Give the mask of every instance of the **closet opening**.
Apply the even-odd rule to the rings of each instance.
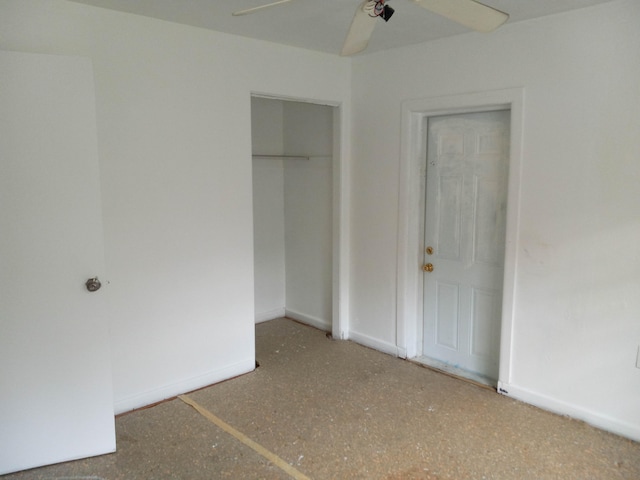
[[[298,101],[251,96],[254,247],[254,294],[256,323],[286,317],[334,334],[334,312],[338,310],[336,300],[339,282],[334,267],[338,262],[336,248],[336,202],[334,194],[335,162],[335,124],[337,107]]]

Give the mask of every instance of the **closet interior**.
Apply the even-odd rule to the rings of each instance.
[[[332,297],[333,273],[333,135],[334,107],[309,103],[258,97],[251,97],[253,182],[255,323],[285,316],[331,332],[333,301]]]

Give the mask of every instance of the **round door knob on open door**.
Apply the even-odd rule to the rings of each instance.
[[[101,283],[97,277],[95,277],[87,280],[85,284],[86,287],[89,292],[94,292],[100,289],[101,285]]]
[[[431,272],[435,269],[434,268],[433,264],[429,263],[425,264],[424,264],[422,268],[424,272]]]

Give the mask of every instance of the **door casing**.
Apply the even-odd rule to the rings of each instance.
[[[400,357],[414,358],[422,354],[422,300],[423,276],[420,268],[422,259],[423,206],[424,190],[427,122],[429,117],[443,115],[507,109],[511,111],[509,170],[507,193],[506,234],[505,249],[498,390],[511,381],[512,336],[515,304],[516,248],[518,241],[518,230],[524,107],[524,88],[513,88],[501,90],[424,98],[404,101],[402,107],[398,241],[397,301],[396,310],[396,342]]]

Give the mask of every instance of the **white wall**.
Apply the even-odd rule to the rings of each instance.
[[[97,120],[108,283],[106,291],[111,301],[110,323],[116,411],[120,412],[245,372],[254,368],[253,236],[251,163],[250,96],[253,91],[344,104],[349,100],[349,62],[344,59],[59,0],[6,0],[0,3],[0,49],[91,57],[96,85]]]
[[[333,107],[315,104],[259,98],[253,98],[252,103],[252,134],[254,154],[275,154],[300,155],[309,158],[254,158],[254,197],[256,322],[285,315],[330,331],[332,323],[332,303],[333,167]]]
[[[525,88],[522,184],[516,262],[516,290],[511,375],[506,389],[516,397],[583,419],[640,440],[640,370],[635,365],[640,335],[640,147],[637,136],[640,131],[640,2],[623,0],[564,14],[506,26],[489,35],[472,33],[425,44],[355,58],[353,64],[353,139],[351,243],[351,333],[384,344],[396,344],[396,288],[398,215],[399,173],[401,103],[405,100],[519,87]]]
[[[254,226],[254,270],[255,284],[254,288],[255,300],[255,313],[256,323],[280,317],[285,316],[285,236],[284,171],[282,158],[253,158],[253,204]]]
[[[286,305],[288,316],[327,330],[332,330],[332,254],[333,219],[332,210],[333,190],[332,186],[333,140],[333,109],[329,106],[287,102],[284,109],[284,144],[286,153],[309,155],[307,160],[286,159],[285,164],[285,203]]]
[[[284,174],[283,160],[280,156],[276,158],[262,157],[258,155],[280,155],[284,152],[283,119],[283,101],[253,97],[251,103],[253,170],[254,262],[254,275],[255,313],[256,323],[285,316],[285,257]]]
[[[332,174],[331,156],[302,160],[286,159],[285,164],[285,229],[286,287],[286,304],[287,316],[329,331],[332,325]]]

